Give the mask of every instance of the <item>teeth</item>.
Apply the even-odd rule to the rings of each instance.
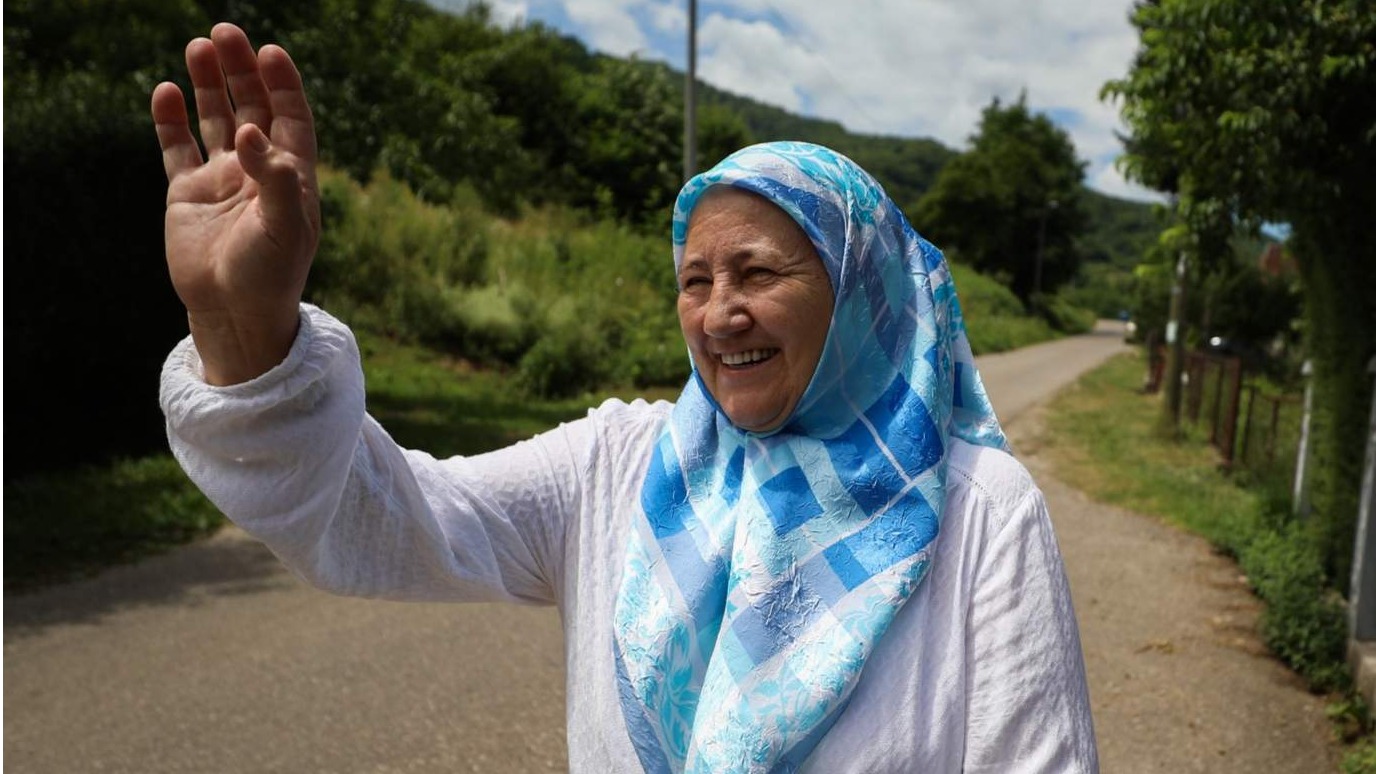
[[[724,364],[731,366],[745,365],[765,360],[773,356],[779,350],[775,349],[758,349],[736,353],[725,353],[721,355],[721,359]]]

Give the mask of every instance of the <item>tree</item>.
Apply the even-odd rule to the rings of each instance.
[[[1284,3],[1257,3],[1244,0],[1155,0],[1137,4],[1131,20],[1141,33],[1141,45],[1127,77],[1106,84],[1105,95],[1119,100],[1130,132],[1123,169],[1130,178],[1162,190],[1179,190],[1183,201],[1232,220],[1290,222],[1303,292],[1308,350],[1314,365],[1313,471],[1312,507],[1320,528],[1328,571],[1341,583],[1347,579],[1372,383],[1363,368],[1376,349],[1376,242],[1369,235],[1370,214],[1376,210],[1376,90],[1376,16],[1367,0],[1296,0]]]
[[[984,111],[970,149],[943,168],[932,189],[920,200],[912,212],[917,230],[955,253],[983,273],[1005,277],[1015,294],[1027,304],[1038,293],[1049,293],[1076,275],[1081,259],[1074,241],[1087,222],[1080,201],[1084,164],[1076,156],[1071,139],[1045,116],[1030,113],[1024,96],[1005,108],[996,98]]]

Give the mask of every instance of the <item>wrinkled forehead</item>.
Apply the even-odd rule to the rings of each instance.
[[[804,143],[767,143],[746,148],[731,155],[712,169],[697,176],[685,184],[675,204],[673,227],[675,269],[680,267],[693,211],[707,193],[717,187],[731,187],[755,193],[777,206],[791,217],[809,238],[826,267],[834,288],[839,288],[847,253],[856,205],[873,198],[864,191],[869,186],[878,187],[871,178],[848,159],[828,149]]]

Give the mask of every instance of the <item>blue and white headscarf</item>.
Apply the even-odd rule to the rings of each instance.
[[[677,198],[673,223],[674,261],[681,264],[690,214],[706,189],[729,185],[761,195],[788,213],[805,230],[829,272],[835,299],[831,326],[816,372],[790,419],[775,431],[760,434],[733,427],[694,371],[654,450],[641,493],[642,516],[635,518],[613,623],[620,698],[631,738],[646,772],[787,772],[796,770],[843,711],[867,659],[928,569],[945,502],[948,437],[1003,449],[1007,444],[974,366],[950,274],[941,252],[918,235],[874,179],[841,154],[805,143],[768,143],[743,149],[687,183]]]

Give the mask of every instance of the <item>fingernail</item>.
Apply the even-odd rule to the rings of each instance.
[[[260,131],[256,131],[251,134],[249,141],[253,150],[261,154],[267,153],[271,147],[268,138]]]

